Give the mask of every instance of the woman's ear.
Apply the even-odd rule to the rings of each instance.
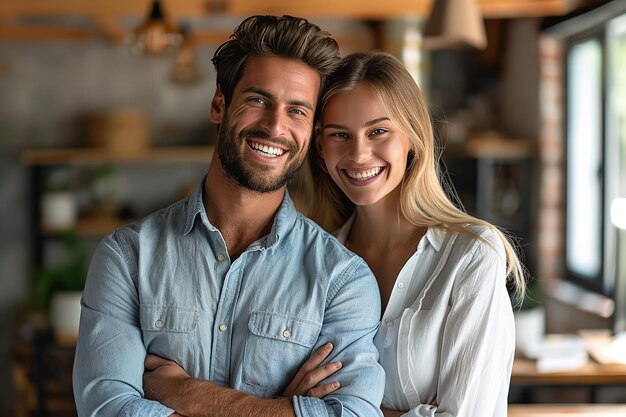
[[[316,151],[318,156],[322,159],[324,159],[323,153],[322,142],[322,133],[321,122],[318,121],[315,125],[314,130],[314,134],[313,138],[314,138],[315,151]]]
[[[213,98],[211,102],[210,117],[212,123],[217,124],[221,123],[224,115],[225,109],[225,101],[224,96],[221,91],[219,85],[218,85],[215,93]]]

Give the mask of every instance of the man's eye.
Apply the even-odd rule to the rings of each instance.
[[[265,103],[265,100],[263,98],[257,97],[252,97],[248,99],[250,100],[249,101],[254,103],[263,104]]]
[[[302,116],[304,116],[307,114],[304,111],[298,108],[296,108],[291,110],[291,113]]]

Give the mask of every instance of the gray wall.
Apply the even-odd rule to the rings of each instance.
[[[89,112],[110,110],[119,107],[133,107],[145,110],[151,119],[152,143],[156,145],[179,145],[207,143],[213,131],[208,122],[208,111],[215,84],[214,72],[210,60],[214,51],[214,45],[204,45],[196,48],[203,77],[197,84],[177,85],[167,81],[174,57],[149,58],[133,56],[126,47],[101,41],[73,42],[4,42],[0,44],[0,200],[0,275],[0,363],[10,364],[8,332],[14,308],[26,294],[31,278],[31,257],[29,208],[30,202],[28,170],[20,162],[20,153],[27,148],[85,145],[82,120]],[[175,197],[175,188],[167,195],[163,195],[163,183],[182,184],[189,181],[198,181],[205,167],[182,167],[178,170],[153,166],[126,174],[123,188],[143,204],[141,211],[149,210]],[[11,394],[10,366],[0,366],[0,415],[9,411]]]

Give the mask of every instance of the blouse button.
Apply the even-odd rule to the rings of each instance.
[[[404,286],[404,283],[400,282],[397,284],[398,289],[399,287],[401,290]]]
[[[394,320],[390,318],[386,318],[388,319],[385,319],[385,323],[389,326],[391,326],[393,324]]]

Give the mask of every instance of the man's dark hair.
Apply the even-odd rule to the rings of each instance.
[[[237,27],[229,39],[218,48],[212,60],[217,72],[217,83],[225,99],[226,107],[230,103],[234,89],[241,77],[248,58],[256,56],[274,56],[294,59],[302,62],[318,72],[321,78],[321,91],[323,90],[327,76],[335,69],[340,57],[338,45],[328,32],[322,30],[316,25],[309,22],[305,19],[289,16],[263,16],[259,15],[247,18]]]

